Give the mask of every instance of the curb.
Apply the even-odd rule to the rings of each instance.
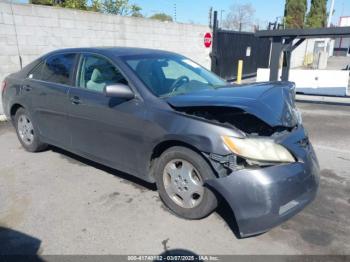
[[[328,104],[337,105],[350,106],[350,97],[341,97],[323,96],[303,95],[298,95],[297,93],[296,97],[296,101],[298,102],[311,103]]]
[[[7,119],[5,115],[0,115],[0,122],[4,122],[8,120]]]

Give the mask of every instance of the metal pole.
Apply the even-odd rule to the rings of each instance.
[[[214,11],[213,24],[213,29],[217,30],[218,26],[218,24],[217,21],[218,23],[217,18],[217,11]]]
[[[281,37],[274,37],[272,40],[271,56],[270,65],[270,81],[278,81],[279,79],[279,64],[282,50],[283,46],[282,39]]]
[[[217,41],[218,33],[217,35],[218,27],[218,23],[217,19],[218,13],[217,11],[214,11],[213,18],[213,39],[211,57],[211,71],[217,74],[220,72],[217,72],[217,58],[218,60],[217,53],[218,53],[217,48]]]
[[[213,27],[212,20],[212,15],[213,9],[214,8],[210,7],[209,12],[209,27],[212,28]]]
[[[334,10],[334,8],[335,0],[332,0],[331,5],[330,11],[329,14],[327,27],[330,27],[331,26],[332,18]]]
[[[241,84],[242,82],[243,65],[243,60],[239,60],[238,63],[237,78],[237,84]]]

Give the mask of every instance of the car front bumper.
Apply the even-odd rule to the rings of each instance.
[[[303,128],[300,128],[292,134],[281,138],[279,142],[289,149],[298,160],[294,163],[277,165],[264,168],[252,169],[245,169],[234,172],[225,177],[209,180],[205,183],[219,192],[233,210],[241,237],[246,237],[263,233],[287,220],[299,212],[316,197],[319,181],[319,166],[312,145],[308,143],[308,140]]]

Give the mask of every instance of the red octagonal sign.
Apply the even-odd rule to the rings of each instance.
[[[207,32],[204,37],[204,44],[206,48],[210,48],[212,44],[212,37],[211,33]]]

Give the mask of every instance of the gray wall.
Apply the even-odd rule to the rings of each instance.
[[[204,34],[211,30],[206,26],[162,22],[149,19],[125,17],[53,7],[24,4],[12,4],[0,0],[0,77],[1,81],[7,74],[17,71],[20,67],[18,53],[19,52],[25,65],[39,56],[52,50],[70,47],[109,46],[123,46],[142,47],[167,50],[180,53],[191,58],[209,69],[210,64],[209,49],[205,48],[203,43]],[[2,108],[0,103],[0,115],[2,112]]]

